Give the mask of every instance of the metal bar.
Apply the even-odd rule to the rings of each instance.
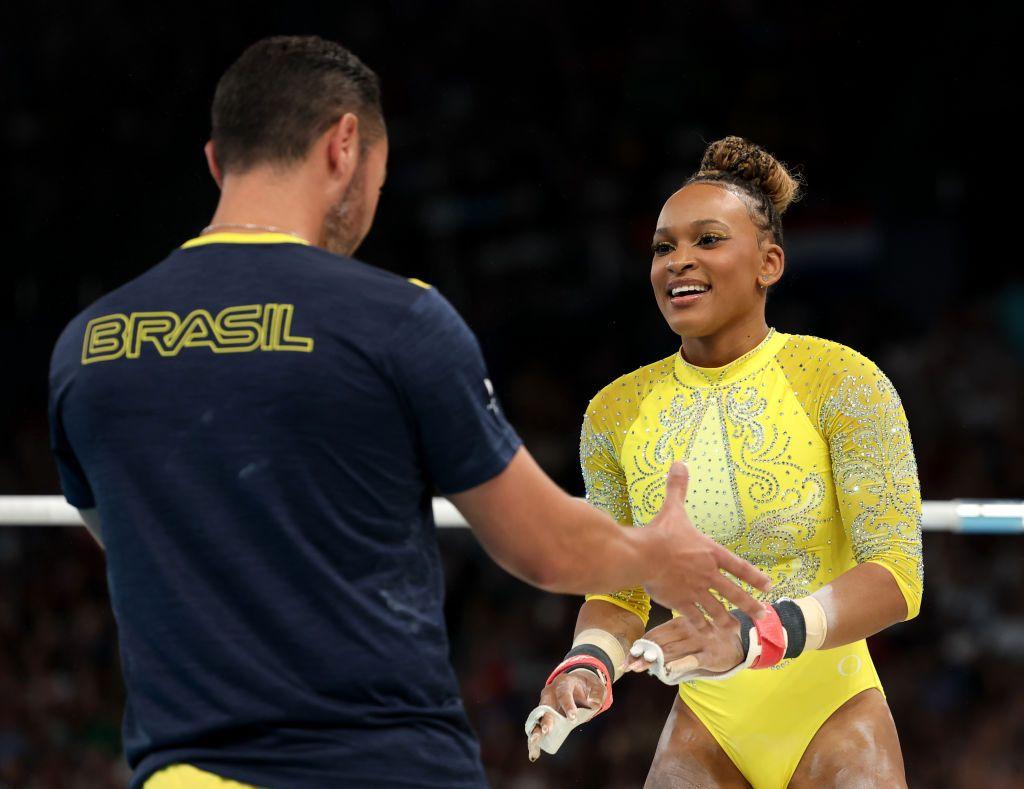
[[[930,531],[947,531],[975,534],[1005,534],[1024,533],[1024,502],[1004,500],[954,500],[950,501],[927,501],[923,503],[923,529]],[[62,496],[23,496],[8,495],[0,497],[0,526],[82,526],[77,510],[68,504]],[[436,497],[433,501],[434,518],[439,528],[458,528],[467,526],[465,520],[448,500]]]

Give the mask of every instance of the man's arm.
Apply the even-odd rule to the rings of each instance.
[[[106,550],[102,538],[101,523],[97,508],[79,509],[78,512],[88,530],[101,548]]]
[[[579,594],[643,585],[655,600],[688,616],[701,617],[695,602],[720,619],[728,615],[708,590],[714,589],[752,616],[760,615],[761,605],[720,571],[727,571],[758,588],[768,590],[769,577],[701,534],[690,522],[683,507],[688,479],[685,464],[675,464],[668,476],[665,504],[659,514],[645,529],[623,528],[606,514],[561,490],[540,468],[524,448],[519,449],[504,471],[484,484],[448,497],[466,518],[487,552],[506,570],[533,585],[552,592]]]
[[[491,480],[470,490],[448,496],[466,519],[485,549],[502,568],[524,581],[547,591],[582,594],[604,589],[625,587],[636,581],[634,569],[642,558],[631,531],[623,528],[584,501],[568,495],[543,472],[526,449],[521,447],[504,471]]]
[[[501,412],[476,338],[455,311],[435,290],[427,289],[414,300],[388,340],[382,363],[394,378],[400,400],[414,425],[427,478],[460,509],[491,556],[509,572],[547,590],[581,594],[642,586],[660,603],[676,608],[685,616],[703,618],[695,602],[721,619],[729,615],[708,590],[713,588],[745,611],[760,611],[754,599],[719,572],[721,568],[762,589],[769,587],[768,577],[699,533],[687,519],[683,503],[687,481],[686,465],[680,464],[668,475],[669,494],[661,511],[644,529],[623,528],[609,516],[564,492],[536,465]]]

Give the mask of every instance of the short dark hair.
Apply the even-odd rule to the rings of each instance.
[[[344,46],[313,36],[274,36],[255,42],[231,65],[218,82],[212,106],[212,137],[218,163],[223,171],[242,172],[262,163],[286,164],[302,159],[308,152],[312,143],[345,113],[352,112],[360,118],[360,132],[365,145],[385,134],[378,76]]]

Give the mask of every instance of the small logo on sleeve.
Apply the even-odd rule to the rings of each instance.
[[[314,339],[292,334],[293,305],[272,303],[234,306],[226,308],[215,315],[203,309],[196,309],[183,316],[171,311],[117,313],[92,319],[87,324],[83,342],[82,365],[123,358],[139,359],[144,349],[155,351],[162,357],[172,357],[189,348],[205,348],[216,354],[269,351],[313,352]]]
[[[496,416],[500,416],[500,411],[492,382],[489,379],[485,378],[484,383],[486,389],[489,397],[489,402],[485,409],[490,411]]]

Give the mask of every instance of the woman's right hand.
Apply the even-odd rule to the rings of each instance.
[[[606,689],[595,672],[585,668],[578,668],[558,675],[541,693],[539,705],[548,706],[556,710],[572,722],[576,721],[578,707],[583,707],[598,711],[604,703]],[[540,755],[540,739],[551,731],[554,721],[552,713],[545,713],[531,733],[528,739],[529,759],[534,762]]]

